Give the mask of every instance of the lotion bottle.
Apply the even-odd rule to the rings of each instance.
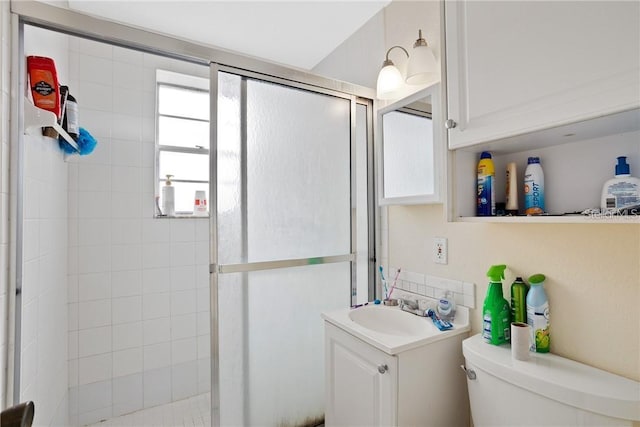
[[[545,184],[544,179],[544,174],[541,166],[539,157],[528,157],[528,164],[525,170],[524,183],[524,191],[525,213],[527,215],[542,215],[545,211],[545,192],[544,188]]]
[[[604,185],[601,198],[601,208],[603,212],[616,212],[617,210],[640,205],[640,179],[630,176],[630,169],[625,156],[617,157],[618,164],[615,167],[615,178],[608,180]]]
[[[162,189],[162,199],[163,211],[164,215],[169,216],[175,216],[175,188],[172,184],[171,179],[174,175],[166,175],[167,179],[165,185]]]

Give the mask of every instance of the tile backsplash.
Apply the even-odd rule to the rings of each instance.
[[[475,308],[475,284],[446,278],[438,277],[422,273],[401,270],[397,281],[396,288],[411,293],[432,298],[437,298],[442,295],[445,291],[452,291],[457,305],[461,305],[470,308]],[[392,285],[398,268],[391,266],[385,269],[388,288],[390,289]]]

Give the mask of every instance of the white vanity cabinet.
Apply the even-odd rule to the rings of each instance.
[[[620,1],[571,2],[567,1],[500,1],[488,2],[466,1],[446,1],[445,16],[448,139],[450,149],[456,149],[632,109],[640,107],[640,3]]]
[[[460,426],[469,426],[468,400],[465,376],[459,368],[463,361],[461,354],[461,343],[467,334],[468,326],[462,327],[448,336],[445,332],[432,343],[390,354],[326,321],[325,326],[325,425],[329,427],[342,426]]]
[[[387,426],[394,425],[397,414],[397,406],[396,402],[398,379],[398,358],[387,354],[331,325],[326,325],[325,330],[326,384],[327,384],[325,420],[326,426]]]

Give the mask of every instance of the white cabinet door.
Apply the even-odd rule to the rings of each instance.
[[[325,422],[327,426],[389,426],[396,425],[398,364],[396,358],[380,351],[339,329],[325,322],[325,356],[326,394]]]
[[[631,109],[640,106],[640,2],[623,1],[452,1],[445,3],[448,118],[456,123],[456,127],[449,130],[449,147],[453,149]]]

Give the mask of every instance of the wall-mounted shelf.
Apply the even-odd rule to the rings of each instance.
[[[79,153],[79,147],[73,138],[58,124],[56,115],[49,111],[36,107],[29,99],[25,97],[24,102],[24,134],[30,134],[33,128],[52,127]]]
[[[640,224],[640,215],[615,216],[607,215],[602,216],[574,215],[545,215],[541,216],[523,216],[479,217],[457,217],[456,222],[477,223],[500,223],[505,224],[509,223],[526,224],[552,224],[556,223],[593,224]]]

